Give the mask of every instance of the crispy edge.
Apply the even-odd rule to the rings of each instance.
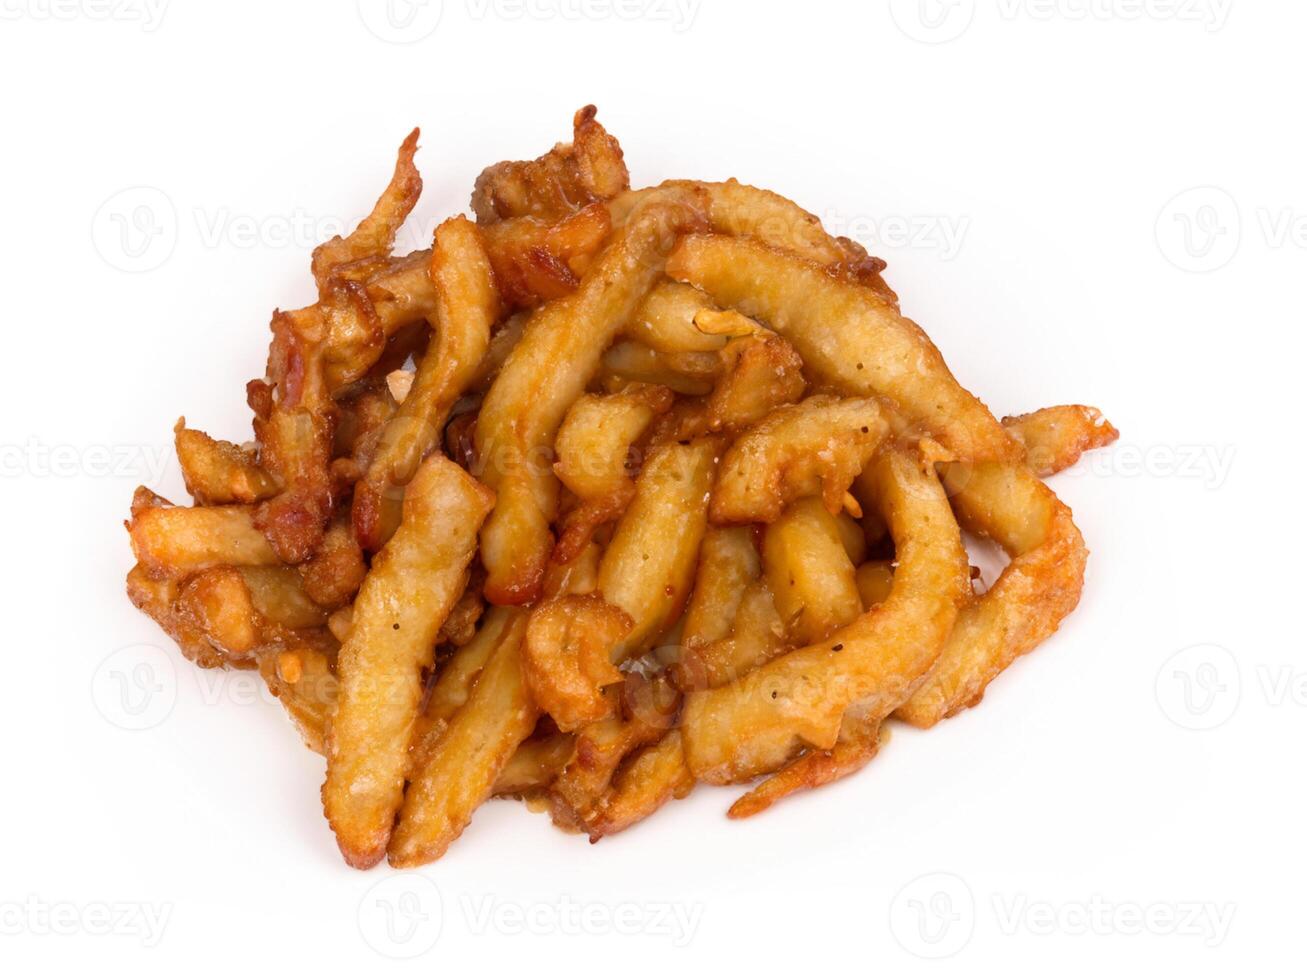
[[[695,780],[685,761],[681,731],[671,730],[655,743],[639,750],[625,762],[615,776],[609,789],[594,808],[582,820],[582,825],[592,843],[627,829],[636,823],[647,818],[671,800],[685,798],[695,786]]]
[[[961,387],[924,331],[871,289],[833,277],[816,264],[751,239],[696,234],[684,237],[668,260],[667,275],[704,289],[720,305],[762,320],[794,345],[812,377],[854,396],[878,396],[894,404],[906,421],[936,437],[960,458],[974,460],[1013,460],[1021,449],[977,398]]]
[[[641,298],[661,274],[663,261],[677,235],[703,225],[694,196],[675,195],[651,200],[602,253],[575,293],[542,307],[529,321],[522,337],[485,397],[475,429],[476,460],[486,482],[498,495],[498,502],[481,535],[482,560],[487,570],[486,594],[493,603],[504,605],[523,605],[539,598],[547,558],[554,542],[549,526],[557,512],[557,479],[546,462],[563,416],[597,370],[603,352]]]
[[[522,631],[513,631],[511,640],[498,646],[481,672],[468,700],[453,716],[422,768],[413,774],[389,844],[389,862],[394,867],[413,867],[439,859],[470,822],[475,810],[493,793],[496,781],[521,744],[531,735],[539,714],[523,679],[521,665]]]
[[[887,726],[882,723],[869,724],[862,722],[852,724],[846,720],[837,743],[830,750],[810,750],[776,773],[768,777],[736,800],[728,810],[728,818],[742,819],[757,815],[786,797],[802,791],[819,787],[855,774],[872,761],[887,738]]]
[[[965,606],[938,660],[922,686],[894,714],[915,727],[929,728],[943,719],[980,702],[989,683],[1019,657],[1053,634],[1079,602],[1088,552],[1068,507],[1025,466],[998,464],[969,465],[953,463],[942,466],[943,476],[964,528],[994,539],[1012,558],[991,588]]]
[[[467,219],[459,215],[442,223],[435,232],[430,268],[436,299],[433,321],[437,339],[421,359],[410,391],[383,429],[366,473],[354,489],[352,516],[355,535],[365,550],[374,551],[382,546],[398,524],[404,488],[425,456],[438,448],[450,410],[474,378],[489,346],[491,330],[501,304],[479,230]]]
[[[639,385],[611,395],[583,395],[569,408],[556,436],[554,472],[560,480],[578,499],[575,505],[564,515],[551,560],[556,564],[567,565],[586,547],[599,527],[620,517],[635,496],[636,487],[627,469],[635,446],[654,420],[671,407],[674,395],[668,388]]]
[[[771,523],[777,520],[785,507],[804,496],[820,494],[825,507],[833,514],[841,512],[849,486],[870,460],[890,430],[879,403],[873,398],[840,398],[829,395],[814,395],[795,405],[778,408],[743,433],[725,453],[713,491],[710,516],[715,524]]]
[[[1027,464],[1038,477],[1050,476],[1075,464],[1085,452],[1104,447],[1116,441],[1120,434],[1097,408],[1076,404],[1055,406],[1016,416],[1005,417],[1002,422],[1006,430],[1024,447]]]
[[[599,567],[599,590],[606,600],[625,611],[635,624],[626,639],[613,649],[614,662],[620,662],[640,650],[678,620],[692,585],[701,542],[708,526],[708,497],[717,466],[720,443],[713,437],[684,445],[674,444],[658,447],[645,464],[637,480],[635,497],[617,524]]]
[[[435,636],[466,584],[467,568],[475,553],[477,531],[493,504],[494,494],[442,456],[432,456],[420,468],[405,497],[403,521],[387,546],[376,556],[353,607],[352,626],[339,654],[340,693],[327,748],[327,777],[323,787],[324,809],[346,862],[360,868],[373,866],[384,855],[395,815],[401,805],[411,735],[419,713],[423,670],[431,665]]]
[[[187,428],[183,417],[174,428],[176,452],[186,488],[198,505],[254,504],[276,494],[279,488],[275,479],[257,462],[256,453],[227,441],[214,439],[202,431]]]
[[[701,782],[735,782],[778,769],[805,747],[826,750],[835,744],[845,712],[856,705],[859,715],[882,719],[909,698],[939,656],[970,593],[969,567],[957,523],[938,479],[916,453],[889,446],[859,479],[865,495],[881,508],[894,536],[899,564],[890,598],[821,642],[794,650],[748,673],[736,683],[687,695],[683,722],[689,766]]]

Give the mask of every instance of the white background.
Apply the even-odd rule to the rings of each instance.
[[[261,973],[665,977],[670,967],[706,975],[943,975],[987,968],[1012,977],[1095,977],[1116,968],[1200,977],[1279,971],[1302,958],[1303,770],[1307,675],[1293,618],[1304,568],[1299,427],[1307,147],[1302,122],[1303,5],[1242,0],[1020,0],[835,4],[636,0],[447,0],[418,8],[408,29],[391,27],[381,3],[3,0],[0,33],[5,378],[2,429],[7,647],[0,697],[5,792],[0,812],[0,968],[13,977],[77,968],[133,978]],[[121,525],[135,484],[182,496],[169,442],[176,417],[237,441],[249,434],[242,384],[262,371],[269,311],[310,300],[309,249],[367,208],[388,175],[399,140],[420,123],[425,193],[408,247],[466,201],[476,172],[490,161],[534,156],[568,134],[571,111],[590,100],[623,145],[637,185],[672,176],[743,179],[784,192],[885,257],[905,310],[929,330],[961,380],[1002,415],[1071,400],[1099,405],[1124,434],[1117,446],[1054,480],[1093,549],[1084,601],[1059,634],[997,681],[981,706],[928,732],[901,730],[861,775],[741,824],[724,819],[732,791],[704,788],[625,835],[590,846],[513,803],[488,804],[443,861],[408,879],[346,869],[320,815],[322,767],[248,677],[197,672],[122,594],[131,553]],[[117,678],[154,691],[142,714],[126,712]]]

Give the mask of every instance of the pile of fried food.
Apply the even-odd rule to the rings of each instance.
[[[902,315],[879,261],[782,196],[741,184],[678,180],[632,191],[620,147],[587,107],[575,115],[573,140],[532,161],[499,163],[480,174],[471,199],[476,221],[456,215],[437,226],[431,249],[395,257],[394,238],[420,195],[416,131],[402,144],[391,182],[359,227],[316,248],[311,261],[318,302],[274,315],[266,377],[247,385],[255,440],[238,446],[177,423],[176,451],[194,506],[177,506],[141,487],[127,523],[136,560],[127,592],[201,668],[256,668],[312,747],[326,756],[324,811],[348,864],[414,866],[440,858],[488,797],[520,797],[593,841],[626,828],[702,783],[755,783],[729,812],[749,817],[792,793],[851,775],[875,757],[891,717],[923,728],[977,703],[997,674],[1052,633],[1079,601],[1087,550],[1067,508],[1041,480],[1117,436],[1097,410],[1072,404],[999,420],[954,378],[924,331]],[[993,540],[1011,560],[987,590],[970,563],[961,532]]]

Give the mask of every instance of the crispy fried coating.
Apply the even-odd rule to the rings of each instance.
[[[761,562],[754,529],[750,527],[712,527],[707,530],[700,548],[693,592],[687,608],[682,642],[688,647],[700,647],[725,637],[729,633],[748,586],[761,574]]]
[[[1082,405],[1063,405],[1046,408],[1027,414],[1003,418],[1004,428],[1025,448],[1026,462],[1036,476],[1045,477],[1073,466],[1085,452],[1112,444],[1120,435],[1098,409]]]
[[[487,168],[477,179],[472,197],[472,207],[480,225],[523,216],[555,221],[593,203],[609,200],[629,188],[629,178],[620,146],[598,121],[596,106],[588,105],[577,111],[573,120],[573,140],[571,144],[560,144],[536,160],[499,163]]]
[[[874,759],[884,741],[886,725],[846,720],[835,746],[828,750],[810,750],[765,780],[735,801],[728,811],[728,817],[741,819],[756,815],[788,796],[807,789],[817,788],[858,772]]]
[[[717,235],[688,235],[668,260],[668,275],[695,285],[711,295],[718,304],[760,319],[795,346],[812,376],[852,396],[877,396],[893,403],[909,423],[920,427],[962,458],[1010,460],[1018,456],[1020,449],[979,400],[960,386],[925,333],[871,289],[830,276],[817,265],[754,240]]]
[[[818,498],[806,497],[794,502],[772,523],[764,529],[762,550],[764,574],[789,639],[797,645],[815,643],[848,624],[864,611],[857,585],[855,565],[848,555],[838,518],[829,512]]]
[[[915,453],[890,447],[859,478],[889,524],[899,562],[890,598],[818,643],[796,649],[756,669],[734,684],[688,694],[683,725],[688,763],[699,780],[716,783],[735,782],[778,769],[807,747],[825,750],[834,747],[845,712],[855,706],[863,716],[884,718],[911,696],[937,660],[970,593],[969,566],[948,498],[934,473],[927,471]]]
[[[701,226],[701,214],[693,195],[675,194],[650,200],[603,252],[575,292],[542,307],[528,322],[519,345],[513,350],[483,402],[475,431],[475,449],[485,482],[498,494],[498,503],[481,536],[482,560],[488,572],[486,594],[496,604],[526,604],[539,597],[544,570],[553,542],[549,525],[557,514],[557,481],[547,461],[564,414],[597,370],[604,350],[658,277],[665,257],[677,235]]]
[[[684,798],[693,788],[695,780],[685,761],[681,733],[673,729],[657,742],[640,750],[626,762],[615,776],[609,789],[581,822],[592,844],[603,837],[620,832],[651,815],[669,801]]]
[[[228,443],[177,421],[175,449],[194,506],[177,506],[141,486],[126,523],[136,563],[127,576],[127,595],[201,668],[255,668],[309,748],[327,756],[322,809],[349,865],[412,867],[440,858],[492,795],[546,805],[556,826],[597,840],[629,828],[700,783],[757,782],[729,808],[730,818],[753,816],[789,796],[860,772],[886,743],[890,716],[924,728],[977,703],[999,673],[1055,631],[1079,601],[1087,553],[1070,511],[1041,480],[1118,437],[1097,409],[1065,404],[998,420],[956,378],[884,279],[885,263],[784,196],[736,181],[673,180],[633,191],[621,148],[587,105],[574,115],[572,139],[533,160],[500,162],[480,173],[471,199],[476,222],[458,215],[438,224],[431,249],[392,254],[422,190],[416,129],[401,144],[388,184],[354,231],[320,244],[312,254],[313,304],[273,313],[266,373],[246,387],[255,439]],[[962,531],[996,542],[1010,561],[989,590],[973,584]]]
[[[677,444],[659,447],[645,464],[636,483],[636,495],[617,526],[599,567],[599,590],[606,600],[629,614],[634,624],[624,641],[614,647],[611,657],[618,663],[639,652],[677,621],[691,588],[701,540],[706,532],[709,489],[716,471],[719,443],[710,437],[684,446]]]
[[[713,491],[710,517],[716,524],[769,523],[778,519],[785,506],[799,498],[818,494],[832,515],[843,509],[845,493],[887,435],[888,424],[877,400],[869,398],[842,399],[829,395],[814,395],[799,404],[778,408],[743,433],[725,453]]]
[[[565,486],[578,500],[565,515],[551,561],[561,565],[569,564],[588,544],[597,528],[620,517],[635,496],[636,488],[628,470],[636,444],[655,419],[670,408],[674,397],[672,390],[661,386],[636,385],[611,395],[581,395],[568,411],[556,435],[554,472]]]
[[[382,546],[398,525],[403,492],[424,457],[438,447],[451,409],[472,381],[489,346],[491,330],[501,304],[478,228],[462,216],[448,219],[436,231],[429,272],[437,293],[433,320],[438,340],[425,351],[408,394],[382,430],[366,472],[354,489],[352,516],[355,536],[364,548],[373,552]]]
[[[248,507],[233,505],[205,507],[146,506],[137,510],[127,524],[136,560],[154,575],[178,577],[217,565],[274,565],[280,563],[279,557],[256,526],[253,511]]]
[[[663,676],[647,679],[637,673],[626,674],[623,689],[623,709],[621,717],[609,717],[587,726],[577,733],[572,755],[550,789],[549,800],[552,819],[563,830],[580,830],[591,817],[595,807],[607,790],[623,759],[630,753],[661,738],[676,723],[680,702],[680,695]]]
[[[494,652],[479,675],[466,703],[454,714],[421,767],[414,772],[389,843],[389,861],[393,867],[412,867],[438,859],[466,827],[477,807],[493,794],[497,779],[535,727],[539,713],[524,682],[521,661],[521,631],[513,631],[514,642],[502,643]]]
[[[980,702],[989,683],[1019,657],[1052,634],[1079,602],[1088,553],[1068,507],[1025,466],[998,464],[946,464],[942,474],[963,527],[996,541],[1013,559],[990,589],[966,605],[937,663],[922,686],[896,712],[896,717],[923,729]]]
[[[258,462],[257,453],[229,442],[213,439],[204,432],[186,428],[184,419],[180,419],[175,428],[175,448],[187,491],[199,506],[230,504],[253,504],[274,495],[279,485]]]
[[[495,501],[492,493],[447,459],[434,455],[420,468],[405,497],[401,527],[374,560],[354,603],[352,627],[339,655],[340,694],[328,744],[327,778],[323,788],[324,808],[345,860],[355,867],[369,867],[384,855],[402,796],[410,738],[419,712],[422,671],[431,665],[435,636],[466,584],[467,568],[475,551],[477,531]]]
[[[622,677],[611,661],[611,651],[630,631],[633,625],[632,618],[597,595],[560,597],[542,602],[530,614],[522,656],[523,672],[533,699],[563,732],[572,732],[615,713],[618,706],[615,699]]]
[[[574,290],[579,283],[579,277],[589,266],[609,235],[612,225],[608,209],[596,202],[553,223],[531,216],[516,217],[481,226],[489,259],[494,271],[495,281],[506,304],[511,308],[533,307],[543,301],[560,298]]]

